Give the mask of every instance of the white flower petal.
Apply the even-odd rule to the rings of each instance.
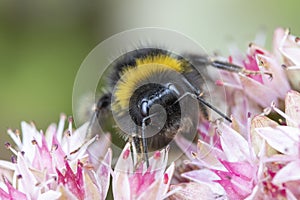
[[[102,188],[100,184],[100,186],[96,186],[92,180],[91,181],[91,177],[86,174],[84,174],[84,178],[85,192],[85,199],[105,199],[106,197],[106,192],[105,195],[103,190],[102,192]]]
[[[3,160],[0,160],[0,168],[2,168],[13,171],[15,170],[15,164],[14,164],[11,162]]]
[[[27,195],[27,197],[29,197],[35,199],[39,196],[40,191],[39,191],[38,187],[35,187],[38,182],[30,170],[27,164],[24,159],[23,155],[20,153],[18,153],[16,169],[16,176],[21,175],[21,178],[18,179],[18,186],[20,187],[17,189]]]
[[[179,200],[183,199],[188,200],[195,200],[201,198],[201,199],[210,200],[215,200],[217,196],[220,196],[218,194],[214,193],[211,189],[211,188],[204,184],[194,183],[195,182],[191,182],[187,183],[182,183],[177,185],[171,186],[171,191],[176,190],[178,190],[169,198],[172,200]]]
[[[42,194],[38,197],[38,200],[52,200],[59,199],[59,198],[61,195],[61,193],[57,191],[50,190],[48,191],[47,191]]]
[[[198,160],[202,165],[211,169],[220,170],[224,171],[226,169],[219,160],[220,159],[225,159],[225,155],[224,154],[221,150],[214,147],[200,140],[198,140],[197,148],[197,155],[196,155]]]
[[[64,152],[65,152],[69,153],[74,151],[81,147],[84,142],[85,140],[86,142],[86,136],[87,130],[89,123],[90,122],[87,122],[74,131],[70,136],[66,135],[65,134],[62,141],[62,145]]]
[[[224,188],[218,183],[217,183],[213,181],[220,180],[220,177],[213,172],[207,169],[199,169],[201,170],[196,170],[188,172],[182,174],[182,177],[186,178],[192,181],[196,182],[200,184],[204,184],[210,187],[210,188],[215,194],[219,194],[221,195],[225,194]]]
[[[298,148],[299,142],[300,130],[297,128],[286,126],[278,126],[273,128],[271,127],[257,128],[255,129],[261,137],[265,139],[269,145],[278,151],[287,155],[298,155]]]
[[[54,124],[49,125],[45,133],[45,137],[47,144],[48,149],[51,149],[52,145],[53,134],[54,135],[55,135],[57,130],[57,125],[53,123]]]
[[[176,143],[183,152],[197,152],[197,148],[195,144],[191,143],[191,141],[189,141],[185,138],[179,134],[177,134],[175,138],[174,138],[176,142]],[[186,153],[186,156],[190,157],[189,158],[189,159],[193,159],[192,155],[190,154],[192,153]]]
[[[222,147],[223,150],[226,155],[228,161],[230,162],[234,162],[248,160],[250,159],[249,145],[247,141],[237,132],[224,123],[220,123],[218,127],[218,131],[219,130],[221,134],[220,138]]]
[[[164,176],[162,176],[150,185],[138,198],[138,200],[160,200],[165,199],[164,196],[167,192],[168,191],[171,180],[171,178],[173,175],[175,167],[174,163],[172,163],[166,172],[166,173],[168,177],[167,183],[164,182]]]
[[[108,149],[108,150],[96,173],[97,175],[97,181],[99,185],[98,187],[101,187],[101,195],[104,200],[105,198],[109,188],[111,168],[112,154],[112,153],[111,149]]]
[[[295,65],[300,65],[300,57],[299,59],[300,51],[300,47],[296,48],[298,47],[293,47],[295,48],[291,47],[290,48],[286,47],[288,48],[283,48],[281,52],[282,52],[282,54],[292,61]]]
[[[291,162],[278,171],[274,177],[272,182],[275,184],[279,185],[285,182],[291,181],[300,180],[300,160],[296,160],[296,161]]]
[[[35,153],[35,148],[33,148],[32,140],[36,140],[39,145],[40,145],[42,140],[41,135],[32,124],[29,124],[25,122],[21,122],[22,138],[23,148],[20,150],[25,152],[26,159],[27,157],[32,164],[32,160],[33,161]]]
[[[287,200],[298,200],[296,196],[295,198],[295,195],[288,189],[286,189],[286,194]]]
[[[292,86],[295,90],[300,91],[300,65],[296,66],[289,67],[287,68],[287,72],[288,78]]]
[[[297,127],[297,129],[300,124],[300,93],[299,93],[295,91],[291,91],[287,93],[285,100],[285,112],[287,116],[289,116],[289,119],[288,119],[286,119],[287,125],[290,126]],[[290,119],[292,119],[292,120],[293,121],[289,120]]]
[[[130,200],[131,194],[129,179],[128,174],[123,172],[119,172],[114,174],[113,179],[112,187],[114,198],[116,200]]]
[[[149,162],[149,166],[151,166],[151,170],[154,171],[155,171],[155,179],[158,179],[163,176],[164,173],[168,163],[168,153],[166,149],[163,149],[158,152],[155,152],[159,154],[159,157],[154,158],[154,156],[150,157]],[[146,165],[144,165],[144,169],[147,169]]]
[[[131,155],[130,149],[130,145],[128,142],[123,149],[122,153],[121,153],[115,166],[115,170],[114,171],[118,173],[121,172],[133,172],[134,170],[134,168]]]
[[[93,165],[97,168],[101,163],[103,157],[105,157],[105,155],[107,152],[111,143],[111,135],[109,134],[101,134],[101,136],[94,142],[88,147],[87,151],[89,155],[89,159]]]
[[[168,176],[168,179],[166,183],[165,180],[166,182],[165,177],[166,176],[162,176],[160,184],[160,186],[161,184],[159,193],[160,195],[164,195],[168,192],[172,177],[174,173],[175,167],[175,166],[174,162],[173,162],[166,171],[165,174],[166,175]]]

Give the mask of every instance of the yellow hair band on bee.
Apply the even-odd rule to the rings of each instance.
[[[115,103],[113,103],[113,110],[118,111],[124,110],[124,109],[128,108],[130,98],[134,92],[141,81],[144,81],[154,74],[158,74],[168,70],[170,70],[170,68],[165,67],[159,64],[152,64],[149,66],[150,64],[144,64],[134,68],[129,68],[125,70],[124,71],[116,87],[115,92]]]
[[[163,65],[168,68],[172,69],[178,72],[182,72],[185,70],[185,66],[183,65],[182,61],[172,57],[168,55],[160,54],[159,55],[153,56],[150,55],[144,58],[142,58],[136,59],[136,65],[137,67],[141,66],[145,64],[159,64]]]
[[[138,83],[145,80],[149,77],[154,74],[159,74],[165,71],[169,70],[173,70],[180,73],[184,71],[187,66],[182,61],[172,57],[168,55],[161,54],[153,56],[150,55],[146,57],[136,59],[136,64],[133,68],[132,66],[126,68],[121,74],[121,78],[118,83],[116,87],[115,94],[115,102],[112,106],[114,111],[121,111],[128,108],[130,98],[134,92],[137,88]]]

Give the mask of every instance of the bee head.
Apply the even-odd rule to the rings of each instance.
[[[156,83],[150,83],[143,85],[136,89],[130,99],[129,104],[129,113],[132,119],[137,126],[142,126],[143,120],[146,119],[144,124],[148,125],[152,122],[150,116],[154,114],[154,118],[159,115],[159,119],[166,119],[165,126],[170,126],[174,125],[180,121],[181,113],[179,102],[178,97],[179,99],[178,92],[175,86],[171,84],[164,85]]]

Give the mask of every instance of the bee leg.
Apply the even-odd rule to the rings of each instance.
[[[233,64],[234,63],[225,62],[212,58],[208,59],[207,60],[207,64],[208,64],[216,68],[224,70],[231,72],[237,73],[241,73],[247,75],[260,75],[265,74],[269,76],[272,80],[272,73],[270,72],[264,72],[252,70],[248,70],[240,66]]]
[[[110,93],[109,93],[102,95],[102,97],[98,100],[97,104],[94,109],[94,111],[91,117],[87,130],[87,137],[92,137],[94,135],[93,130],[93,128],[95,124],[96,120],[100,118],[102,114],[106,113],[110,106],[111,102],[111,98],[112,94]]]
[[[218,58],[213,57],[201,56],[197,55],[192,55],[191,58],[193,60],[198,64],[196,65],[203,66],[201,65],[209,66],[209,65],[218,69],[224,70],[235,73],[239,73],[247,75],[260,75],[265,74],[269,76],[272,80],[272,73],[270,72],[264,71],[266,72],[252,70],[248,70],[243,67],[239,66],[229,62],[225,62],[217,59]]]
[[[148,118],[144,118],[142,124],[142,130],[141,135],[133,136],[132,138],[132,142],[135,148],[137,155],[137,160],[136,164],[138,165],[140,162],[145,161],[146,163],[147,169],[149,166],[148,147],[147,142],[147,138],[145,138],[145,120]],[[138,133],[138,126],[136,129],[136,133]],[[132,153],[133,154],[135,152],[131,151]],[[132,155],[133,159],[135,157]]]
[[[147,168],[149,168],[149,162],[148,153],[147,138],[145,136],[145,125],[146,127],[145,120],[148,118],[144,118],[142,122],[142,140],[143,146],[144,160],[145,158]]]
[[[141,138],[137,136],[132,136],[134,137],[130,138],[131,141],[130,142],[132,147],[131,150],[131,155],[133,162],[135,164],[135,168],[136,170],[139,166],[141,162],[142,164],[143,158],[143,153],[142,155],[143,149],[142,142]]]

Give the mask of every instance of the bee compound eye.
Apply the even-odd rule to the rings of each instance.
[[[141,104],[141,110],[142,114],[144,117],[148,115],[149,111],[148,102],[149,101],[143,100]]]
[[[168,89],[169,89],[173,91],[178,95],[179,95],[179,92],[174,84],[170,83],[167,85]]]

